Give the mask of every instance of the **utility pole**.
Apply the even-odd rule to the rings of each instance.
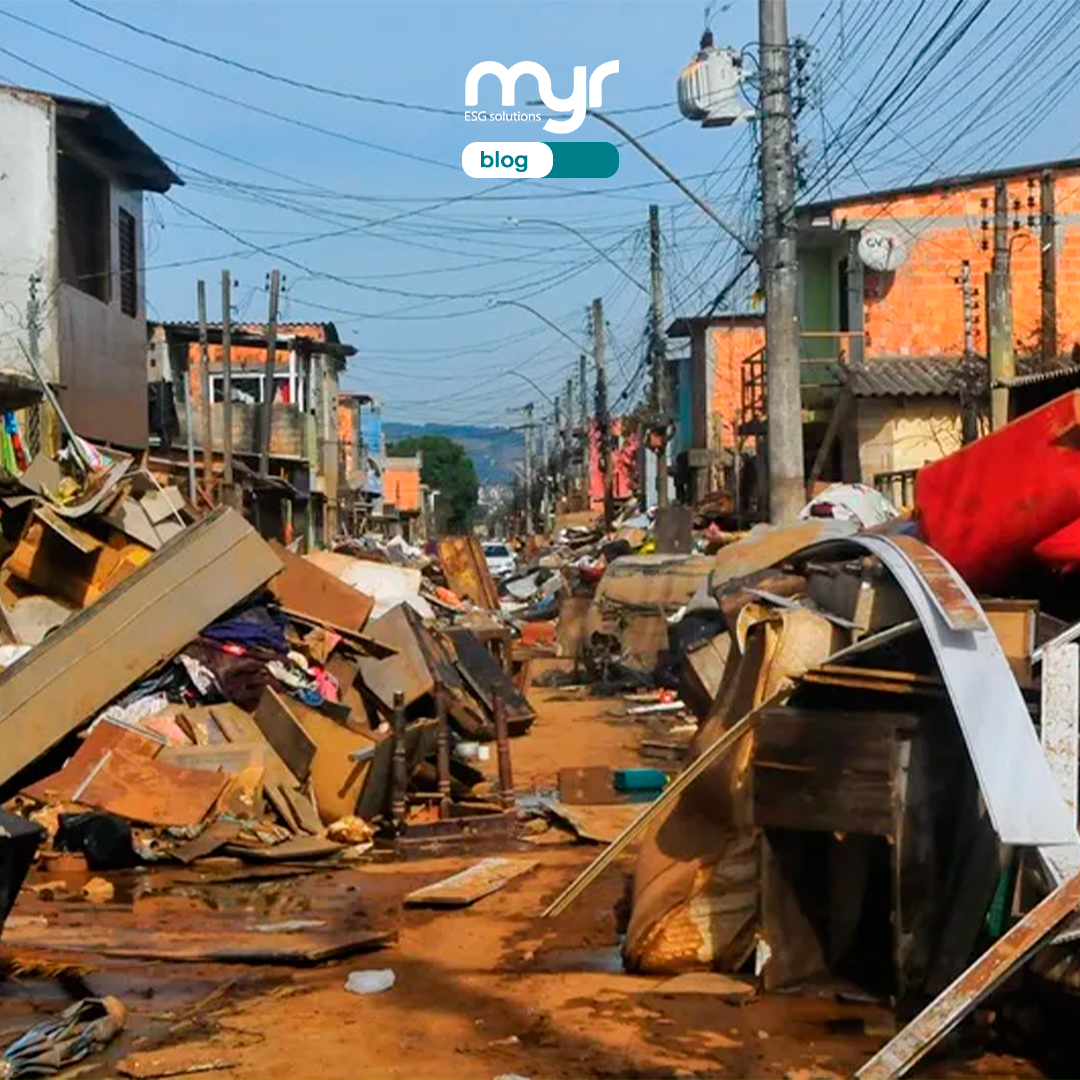
[[[650,337],[654,407],[654,428],[653,437],[657,440],[656,455],[657,506],[664,509],[668,504],[667,436],[669,423],[669,408],[666,351],[663,327],[663,309],[659,205],[653,204],[649,208],[649,223],[651,290],[652,295]]]
[[[225,501],[235,508],[235,500],[233,466],[232,408],[231,335],[231,273],[228,269],[222,271],[222,361],[223,383],[222,414],[223,458],[223,480],[225,492]]]
[[[532,513],[533,493],[533,403],[523,406],[525,439],[524,476],[525,511],[524,522],[524,529],[526,536],[533,535],[533,517]]]
[[[278,310],[280,290],[280,271],[275,269],[270,273],[268,318],[266,332],[266,341],[267,351],[264,378],[263,398],[261,414],[262,422],[260,457],[260,475],[268,478],[272,426],[277,337]]]
[[[599,458],[604,480],[603,512],[605,529],[610,529],[614,519],[613,467],[607,394],[605,358],[605,329],[602,299],[597,298],[592,301],[592,326],[596,372],[596,406],[599,446]]]
[[[26,324],[29,353],[37,369],[41,369],[40,344],[41,325],[40,321],[41,309],[38,289],[41,279],[37,274],[31,274],[28,281],[28,299],[26,313]],[[56,449],[52,444],[51,433],[51,423],[45,419],[49,414],[43,404],[39,403],[28,411],[27,438],[30,457],[36,457],[40,452],[51,453]]]
[[[964,336],[964,365],[965,371],[970,368],[975,349],[974,300],[974,291],[972,287],[970,261],[964,260],[961,265],[961,275],[960,279],[962,295]],[[978,439],[977,403],[970,387],[967,387],[965,379],[965,389],[962,401],[962,441],[965,445]]]
[[[1041,296],[1042,301],[1041,324],[1041,351],[1044,361],[1056,358],[1058,351],[1057,318],[1057,272],[1055,226],[1055,196],[1054,175],[1049,171],[1045,171],[1040,178],[1040,202]]]
[[[563,458],[563,446],[562,415],[559,397],[556,393],[554,401],[554,434],[552,446],[553,470],[553,497],[556,501],[562,492],[564,459]]]
[[[566,380],[566,398],[563,439],[564,495],[570,496],[573,490],[572,467],[573,439],[573,416],[574,410],[573,381],[571,377]]]
[[[795,521],[805,499],[799,352],[797,330],[797,263],[794,218],[794,145],[789,86],[790,68],[786,0],[759,0],[759,33],[761,60],[761,167],[763,211],[761,253],[765,295],[767,430],[770,520],[774,523]]]
[[[206,309],[206,289],[204,280],[199,279],[197,283],[197,306],[200,359],[201,422],[204,481],[207,498],[213,499],[213,449],[211,399],[212,395],[209,368],[208,337]]]
[[[988,344],[991,384],[991,428],[996,430],[1005,425],[1009,417],[1009,388],[997,384],[1015,374],[1012,327],[1008,192],[1006,182],[1000,179],[995,185],[994,208],[994,253],[987,285],[988,321]]]
[[[539,465],[540,495],[541,499],[539,527],[538,531],[542,534],[547,531],[547,527],[549,508],[550,470],[547,441],[547,420],[546,418],[538,425],[539,441]]]
[[[589,472],[590,450],[589,427],[588,387],[587,357],[583,353],[579,357],[579,422],[578,453],[579,459],[578,470],[579,492],[584,498],[587,510],[590,492],[589,485]]]

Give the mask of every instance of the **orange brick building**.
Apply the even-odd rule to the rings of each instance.
[[[986,277],[992,261],[995,184],[1005,181],[1008,194],[1013,336],[1017,375],[1011,382],[1014,410],[1036,394],[1046,399],[1080,382],[1080,158],[956,177],[801,206],[797,212],[799,269],[798,317],[803,365],[804,438],[808,470],[820,446],[841,388],[847,385],[844,418],[824,459],[823,477],[872,483],[888,474],[912,470],[961,446],[966,406],[969,432],[988,402]],[[751,445],[765,418],[760,357],[764,336],[761,316],[741,315],[676,320],[668,335],[690,338],[690,354],[676,380],[682,389],[678,420],[689,453],[704,450],[715,460],[718,450]],[[1043,294],[1056,276],[1056,324],[1043,331]],[[1053,235],[1044,260],[1044,220]]]

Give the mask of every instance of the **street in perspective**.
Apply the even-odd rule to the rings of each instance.
[[[1080,644],[1080,4],[1050,0],[444,0],[0,1],[0,1077],[411,1080],[1067,1078],[1080,1063]]]

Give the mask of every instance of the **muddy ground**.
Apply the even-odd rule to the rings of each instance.
[[[203,1066],[215,1077],[346,1078],[393,1077],[491,1080],[497,1077],[821,1077],[850,1075],[889,1036],[893,1017],[882,1005],[838,1001],[835,992],[765,996],[740,1006],[708,998],[665,997],[655,992],[662,979],[628,976],[620,969],[616,914],[630,864],[612,868],[563,918],[540,921],[539,912],[601,849],[547,835],[543,844],[516,843],[510,856],[539,862],[539,867],[468,909],[439,911],[401,908],[406,892],[470,865],[475,853],[364,863],[343,869],[236,881],[248,869],[221,862],[112,875],[115,897],[98,908],[80,898],[86,870],[60,862],[35,873],[29,885],[60,880],[62,890],[23,889],[12,918],[12,935],[40,932],[92,937],[106,932],[131,943],[165,934],[175,940],[228,937],[232,926],[315,919],[347,926],[397,932],[396,941],[381,950],[307,968],[124,960],[7,944],[3,952],[9,975],[0,985],[0,1028],[4,1041],[84,994],[116,994],[130,1010],[127,1030],[82,1076],[165,1075]],[[622,704],[536,689],[537,721],[529,735],[512,743],[518,791],[553,786],[560,765],[635,764],[642,725],[617,715]],[[1043,1075],[1023,1058],[951,1049],[948,1056],[925,1064],[919,1075]],[[360,997],[343,989],[350,971],[387,968],[397,976],[392,990]]]

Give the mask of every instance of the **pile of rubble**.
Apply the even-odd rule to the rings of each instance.
[[[1073,915],[1080,904],[1080,838],[1077,833],[1080,703],[1080,599],[1072,572],[1080,563],[1080,455],[1073,435],[1080,430],[1080,395],[1073,393],[919,472],[915,512],[906,518],[859,490],[832,489],[810,504],[796,525],[759,529],[710,556],[622,557],[604,575],[586,617],[594,629],[613,617],[619,657],[673,688],[698,721],[686,768],[547,911],[558,915],[632,844],[639,841],[623,955],[627,970],[659,973],[708,968],[749,979],[760,988],[866,995],[891,1002],[907,1026],[861,1069],[859,1077],[901,1076],[1024,963],[1045,992],[1073,993],[1080,984]],[[1014,980],[993,1015],[1038,1041],[1043,1035]]]
[[[478,832],[506,834],[513,825],[509,738],[527,731],[535,715],[512,677],[507,625],[431,582],[414,563],[431,563],[401,542],[303,556],[263,540],[235,511],[220,507],[198,522],[176,488],[162,487],[131,458],[78,443],[63,462],[39,456],[9,489],[1,511],[7,552],[0,569],[0,722],[5,748],[0,774],[10,845],[21,844],[20,872],[7,882],[7,914],[35,848],[43,865],[76,852],[95,871],[168,861],[185,864],[219,853],[260,862],[353,858],[377,844],[420,844]],[[475,764],[497,743],[498,778],[493,782]]]

